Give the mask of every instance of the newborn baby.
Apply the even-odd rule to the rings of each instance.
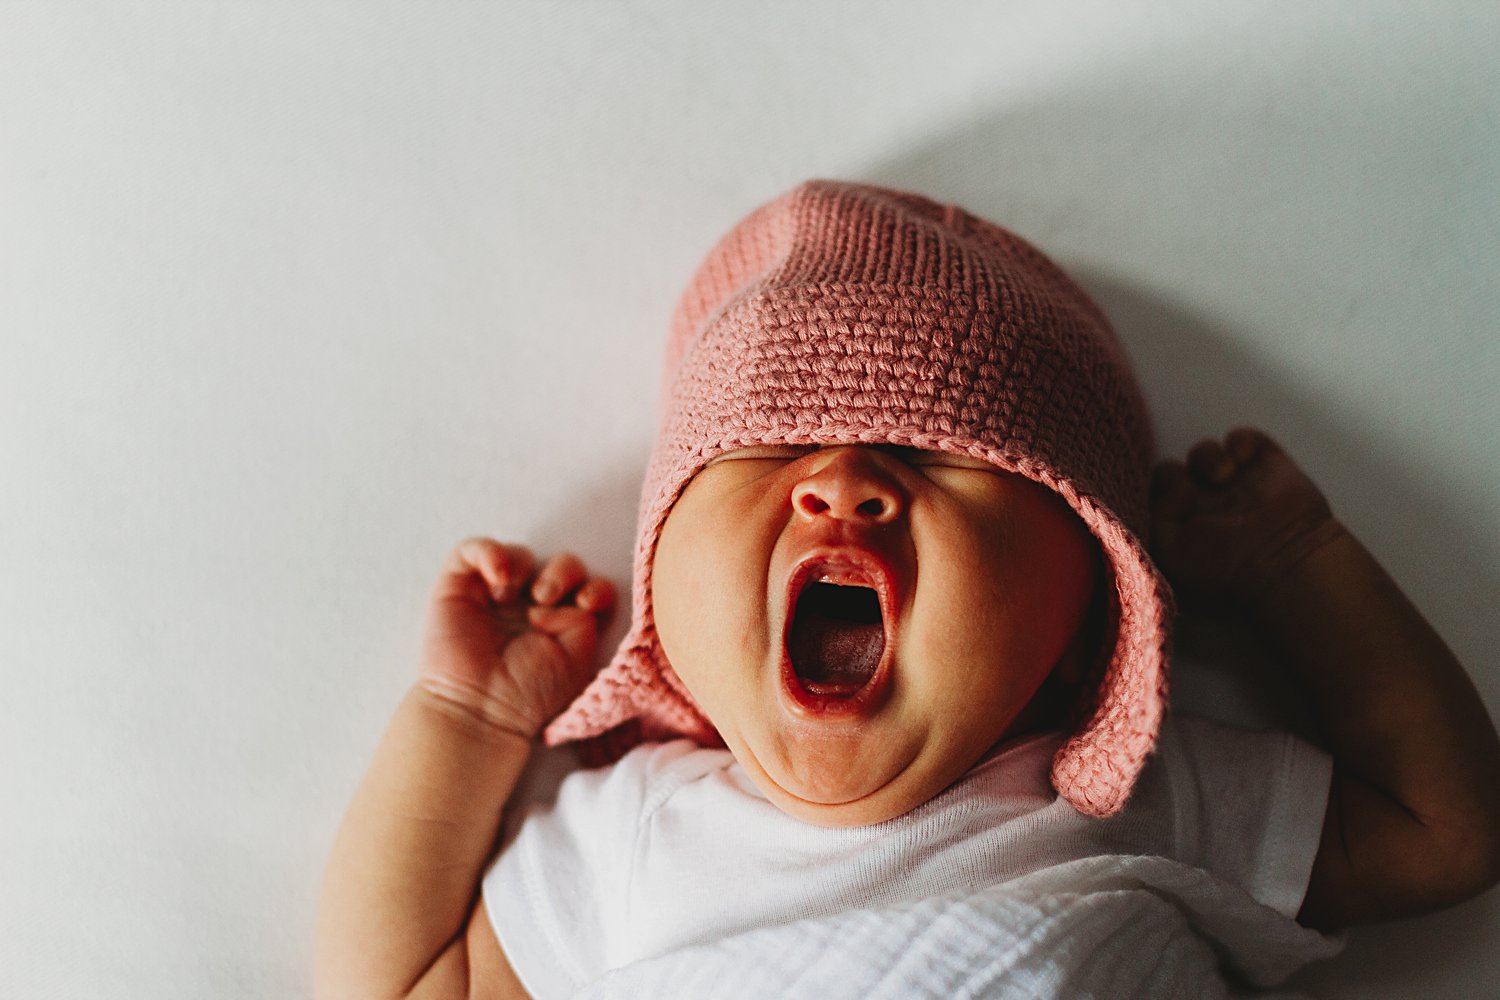
[[[710,253],[682,299],[668,345],[663,420],[643,493],[631,629],[611,664],[595,676],[596,634],[614,607],[613,587],[566,553],[540,564],[525,547],[472,538],[452,553],[434,592],[419,681],[398,711],[332,850],[319,926],[320,996],[1225,996],[1226,983],[1270,985],[1339,943],[1318,931],[1451,905],[1500,879],[1500,746],[1482,705],[1455,659],[1292,461],[1264,433],[1242,428],[1152,472],[1149,420],[1127,361],[1101,313],[1063,272],[1018,237],[949,205],[864,185],[810,182],[750,214]],[[1248,615],[1303,682],[1323,744],[1164,716],[1170,599],[1158,562],[1186,598],[1225,603]],[[547,743],[575,745],[587,768],[549,757],[516,789],[544,729]]]

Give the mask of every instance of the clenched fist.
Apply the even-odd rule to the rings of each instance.
[[[554,556],[540,568],[528,548],[476,537],[462,542],[448,557],[430,599],[418,683],[466,712],[502,729],[530,739],[581,692],[594,675],[598,634],[613,612],[616,591],[608,579],[592,576],[576,556],[566,553]]]

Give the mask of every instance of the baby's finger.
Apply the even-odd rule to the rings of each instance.
[[[536,572],[537,559],[529,548],[517,545],[503,545],[493,549],[485,566],[485,578],[497,603],[505,604],[516,600]]]
[[[575,598],[576,606],[597,616],[604,617],[614,610],[616,591],[612,582],[602,577],[592,577],[579,588]]]
[[[540,604],[548,605],[556,604],[578,589],[587,577],[587,571],[581,560],[574,554],[565,552],[551,558],[538,574],[531,590],[532,599]]]
[[[1225,449],[1234,461],[1242,466],[1254,460],[1268,445],[1274,447],[1274,442],[1259,429],[1248,427],[1236,427],[1227,434],[1225,440]]]
[[[526,547],[518,545],[505,545],[490,538],[476,537],[461,542],[450,556],[444,572],[450,577],[478,573],[483,580],[492,599],[498,603],[505,603],[514,599],[534,573],[536,561],[534,554]]]
[[[1206,485],[1222,485],[1228,482],[1235,470],[1235,464],[1219,441],[1212,439],[1205,439],[1194,445],[1189,451],[1187,457],[1187,467],[1195,479]]]
[[[547,607],[537,606],[529,609],[528,618],[533,627],[552,636],[567,656],[569,662],[575,666],[581,674],[590,674],[593,670],[593,658],[597,643],[599,626],[596,618],[577,607]]]

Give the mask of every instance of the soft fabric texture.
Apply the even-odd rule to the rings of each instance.
[[[494,928],[524,983],[538,1000],[575,995],[604,996],[952,997],[961,996],[1222,996],[1224,969],[1260,986],[1277,983],[1306,961],[1332,954],[1338,944],[1295,923],[1319,841],[1332,768],[1327,755],[1286,734],[1249,732],[1195,719],[1171,719],[1129,805],[1109,820],[1084,817],[1051,789],[1048,770],[1061,734],[1026,737],[987,757],[954,786],[909,814],[871,827],[823,828],[788,817],[765,799],[727,752],[680,741],[639,747],[611,767],[552,776],[534,771],[513,811],[505,847],[484,881],[484,898]]]
[[[665,660],[652,623],[651,566],[662,524],[683,487],[712,457],[754,444],[894,443],[976,456],[1050,487],[1066,500],[1097,538],[1111,573],[1111,629],[1075,730],[1057,752],[1050,777],[1057,790],[1080,811],[1103,817],[1120,809],[1154,743],[1165,700],[1169,591],[1143,547],[1152,446],[1148,414],[1127,359],[1102,313],[1067,275],[1025,241],[954,206],[871,186],[819,181],[806,183],[748,216],[707,256],[679,303],[666,353],[662,423],[643,489],[634,570],[632,626],[613,661],[545,733],[549,744],[592,738],[618,752],[638,741],[685,736],[708,746],[720,743],[716,733]]]

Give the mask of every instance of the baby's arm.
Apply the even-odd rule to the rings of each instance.
[[[570,554],[554,558],[538,573],[527,549],[471,538],[452,552],[431,597],[419,679],[398,708],[335,840],[325,878],[318,922],[315,976],[317,997],[377,1000],[416,997],[525,996],[495,940],[477,896],[482,871],[494,848],[504,808],[542,726],[575,697],[592,677],[598,630],[614,606],[614,589]]]
[[[1185,463],[1167,462],[1157,469],[1153,499],[1154,548],[1165,572],[1186,600],[1228,600],[1246,614],[1299,678],[1336,767],[1327,818],[1300,921],[1323,929],[1432,911],[1473,896],[1500,881],[1500,742],[1483,704],[1453,654],[1366,549],[1334,518],[1320,491],[1272,440],[1252,429],[1194,446]]]

